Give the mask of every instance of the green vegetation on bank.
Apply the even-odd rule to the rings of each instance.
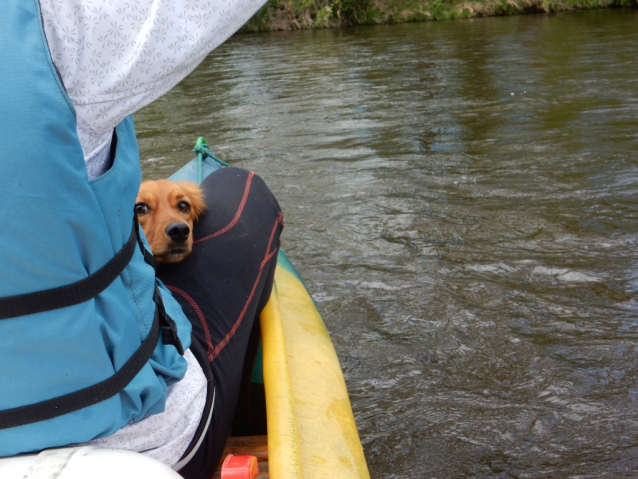
[[[565,11],[602,8],[638,6],[638,0],[270,0],[242,27],[241,32],[247,32],[325,28],[355,25],[415,22],[429,20],[448,20],[448,19],[544,12],[548,13]]]

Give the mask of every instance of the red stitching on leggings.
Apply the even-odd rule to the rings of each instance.
[[[166,288],[176,293],[181,295],[193,308],[198,316],[203,328],[206,340],[208,346],[207,353],[209,357],[212,353],[214,349],[212,343],[212,341],[208,327],[203,314],[201,310],[195,301],[185,292],[173,286],[167,285],[165,284]]]
[[[208,356],[209,361],[212,361],[222,350],[228,343],[239,327],[257,288],[264,268],[267,263],[277,252],[277,247],[272,251],[270,251],[276,230],[279,225],[283,223],[283,213],[280,213],[271,232],[271,234],[268,245],[266,249],[266,254],[260,265],[257,277],[253,285],[252,289],[244,306],[237,320],[231,329],[225,337],[214,349]]]
[[[233,219],[227,226],[220,230],[214,233],[194,241],[193,240],[193,245],[213,238],[221,235],[225,233],[234,227],[238,221],[242,213],[245,206],[250,189],[252,180],[255,174],[254,172],[250,171],[247,179],[243,196],[240,203],[237,211]]]

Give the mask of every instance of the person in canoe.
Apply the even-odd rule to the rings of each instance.
[[[249,374],[259,336],[256,318],[270,296],[283,218],[278,204],[260,177],[238,168],[226,168],[208,177],[202,184],[208,208],[195,226],[193,252],[183,261],[156,269],[133,212],[141,178],[139,154],[131,115],[172,88],[255,13],[265,0],[6,0],[0,20],[0,147],[0,244],[2,248],[0,280],[0,457],[83,443],[143,452],[169,465],[188,478],[210,477],[217,465],[230,427],[242,382]]]

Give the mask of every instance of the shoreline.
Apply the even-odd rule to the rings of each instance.
[[[250,33],[272,31],[286,31],[308,29],[333,28],[360,25],[388,24],[498,16],[514,15],[530,13],[552,13],[610,8],[638,8],[638,0],[269,0],[237,33]]]

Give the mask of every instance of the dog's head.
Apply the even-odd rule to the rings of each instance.
[[[154,256],[158,263],[174,263],[180,261],[191,252],[193,240],[192,234],[193,224],[206,208],[201,189],[196,184],[182,181],[176,182],[165,180],[151,180],[142,183],[136,200],[135,212],[147,238]]]

